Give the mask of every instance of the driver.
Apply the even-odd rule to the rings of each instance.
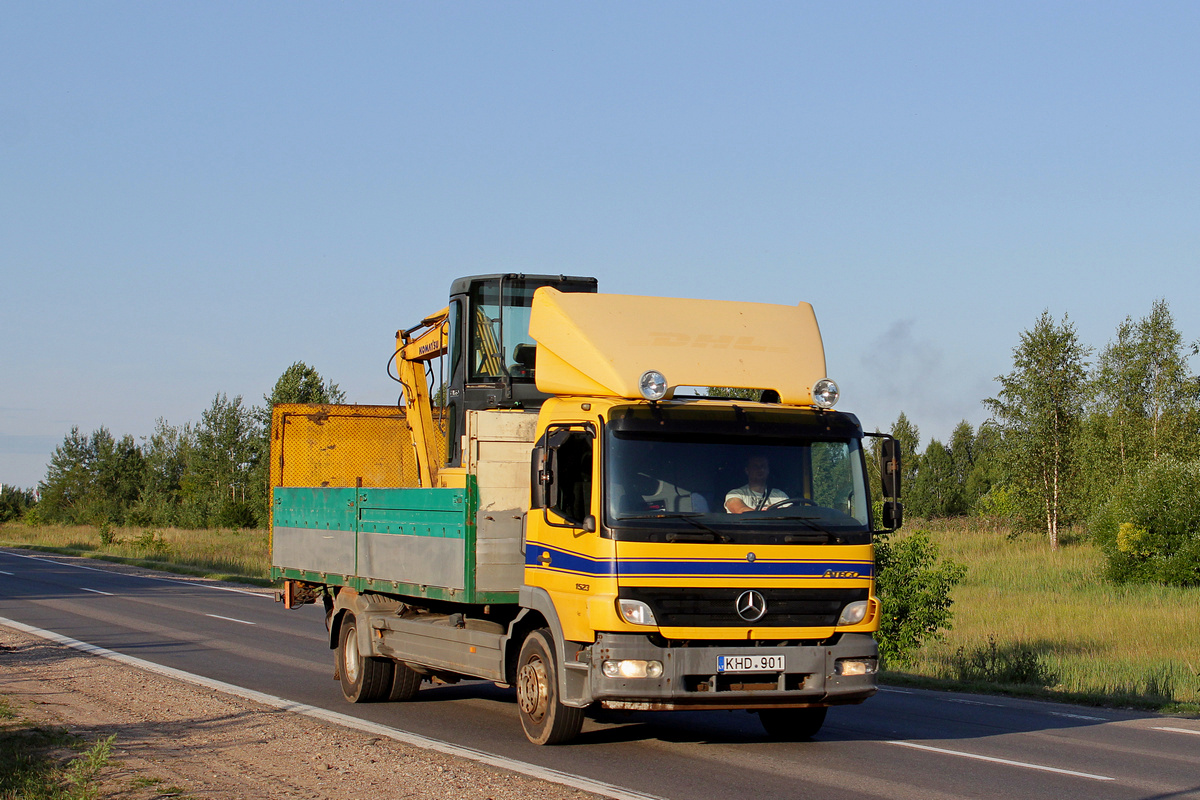
[[[745,469],[748,483],[727,493],[724,504],[726,510],[731,513],[741,513],[762,510],[775,504],[788,500],[788,494],[780,489],[768,488],[767,482],[770,472],[768,459],[760,454],[749,457]]]

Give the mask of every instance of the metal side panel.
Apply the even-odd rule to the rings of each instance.
[[[272,520],[272,565],[278,568],[344,575],[356,575],[356,490],[339,488],[306,488],[275,488],[273,495]]]
[[[375,615],[368,623],[373,630],[382,632],[382,636],[373,638],[373,647],[376,654],[428,667],[445,669],[462,674],[497,681],[503,681],[503,634],[455,628],[442,623],[431,624],[423,620],[409,620],[390,615]]]
[[[480,510],[477,517],[478,521],[476,545],[477,557],[476,587],[481,591],[518,591],[524,582],[525,557],[522,549],[524,516],[522,508],[502,510]]]
[[[359,493],[358,516],[358,575],[363,578],[461,590],[467,589],[467,492],[462,489],[361,489]]]

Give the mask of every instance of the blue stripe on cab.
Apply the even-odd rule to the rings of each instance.
[[[724,577],[778,579],[782,578],[867,580],[873,576],[873,563],[869,561],[837,561],[758,558],[752,562],[744,559],[637,559],[616,563],[553,547],[535,546],[531,543],[526,548],[526,566],[558,572],[599,577],[612,577],[618,574],[622,577],[637,578]]]

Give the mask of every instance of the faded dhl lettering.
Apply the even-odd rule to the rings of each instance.
[[[682,333],[659,333],[650,333],[652,347],[685,347],[721,350],[727,349],[756,352],[789,352],[785,346],[757,343],[754,336],[741,336],[702,334],[693,336]]]

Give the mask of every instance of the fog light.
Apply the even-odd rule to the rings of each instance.
[[[851,603],[844,607],[838,620],[838,625],[855,625],[860,623],[865,619],[868,608],[868,601],[859,600]]]
[[[657,625],[654,613],[647,604],[641,601],[626,599],[618,599],[617,603],[621,617],[629,624],[651,626]]]
[[[878,659],[838,659],[835,663],[835,670],[836,674],[844,676],[858,676],[876,674],[878,667]]]
[[[641,678],[660,678],[664,672],[662,662],[654,661],[626,659],[617,661],[610,660],[602,662],[602,671],[605,677],[634,679]]]

